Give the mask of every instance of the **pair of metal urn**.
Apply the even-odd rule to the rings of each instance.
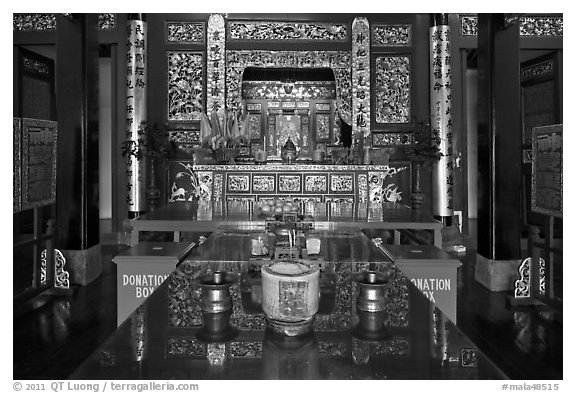
[[[358,318],[358,324],[354,327],[352,332],[353,336],[362,340],[373,341],[380,341],[388,339],[390,336],[389,332],[385,325],[387,315],[386,306],[386,292],[390,284],[390,273],[379,272],[375,271],[364,271],[354,274],[351,278],[357,285],[356,311]]]
[[[201,300],[201,305],[203,324],[197,335],[198,340],[209,343],[225,342],[234,339],[238,334],[238,330],[230,324],[230,317],[232,314],[232,298],[230,292],[230,287],[238,281],[238,275],[230,272],[214,271],[215,272],[205,273],[197,278],[197,282],[202,291]]]

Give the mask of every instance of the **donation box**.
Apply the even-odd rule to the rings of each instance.
[[[185,258],[194,246],[194,242],[190,243],[182,242],[177,243],[161,242],[142,242],[126,250],[114,257],[112,261],[117,264],[117,326],[121,324],[176,268],[177,264]]]
[[[456,323],[457,293],[457,270],[461,266],[461,262],[436,246],[430,245],[385,245],[384,247],[388,254],[395,263],[417,288],[443,312],[452,322]]]

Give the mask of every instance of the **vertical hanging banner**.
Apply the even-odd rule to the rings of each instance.
[[[143,149],[144,139],[143,130],[147,117],[147,93],[146,40],[146,23],[142,20],[127,20],[127,80],[126,103],[126,141],[127,153],[126,157],[127,163],[127,201],[129,213],[132,219],[145,211],[146,204],[145,195],[145,168],[144,157],[139,153]]]
[[[434,167],[433,174],[433,215],[441,217],[452,217],[454,204],[453,145],[452,98],[451,84],[452,86],[450,39],[450,30],[448,25],[438,25],[430,28],[430,63],[431,67],[430,88],[430,107],[432,132],[439,142],[441,157]]]
[[[225,22],[222,14],[214,14],[209,17],[208,23],[207,56],[207,97],[206,110],[209,117],[213,111],[216,111],[220,122],[224,119],[225,99],[224,95],[225,87]]]
[[[364,17],[354,18],[352,26],[352,127],[353,136],[361,132],[365,138],[370,135],[370,29],[368,20]]]

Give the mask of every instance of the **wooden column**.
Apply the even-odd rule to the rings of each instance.
[[[522,218],[521,189],[521,118],[519,64],[519,24],[507,20],[504,14],[479,14],[478,53],[478,247],[478,253],[489,260],[512,260],[520,258],[520,243]]]
[[[57,199],[58,248],[69,250],[87,250],[99,243],[98,158],[99,153],[98,136],[98,45],[97,41],[98,25],[98,14],[68,14],[64,16],[60,14],[57,17],[57,97],[56,106],[59,129],[58,148]]]

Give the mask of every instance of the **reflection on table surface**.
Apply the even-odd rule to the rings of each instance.
[[[75,379],[501,379],[503,375],[456,327],[417,290],[394,264],[390,261],[360,232],[315,232],[321,240],[320,252],[307,262],[320,265],[320,308],[314,319],[312,333],[301,337],[291,338],[271,333],[261,308],[262,297],[260,267],[269,260],[267,256],[252,256],[250,243],[255,234],[249,231],[220,231],[212,235],[183,261],[174,272],[70,378]],[[237,282],[230,287],[233,305],[229,324],[234,333],[213,342],[199,337],[204,322],[200,304],[201,290],[196,280],[202,273],[226,270],[237,275]],[[367,270],[383,272],[390,276],[384,291],[385,310],[379,314],[383,327],[376,335],[363,329],[363,313],[357,309],[358,284],[351,279],[352,274]]]
[[[428,214],[420,210],[416,210],[400,204],[347,203],[341,202],[328,203],[324,202],[300,202],[300,215],[315,221],[347,221],[370,222],[403,222],[437,224],[441,226],[441,223]],[[142,215],[135,222],[137,226],[140,222],[169,220],[174,221],[264,221],[268,216],[261,213],[258,202],[248,201],[215,201],[213,202],[176,202],[167,204],[155,210]]]

